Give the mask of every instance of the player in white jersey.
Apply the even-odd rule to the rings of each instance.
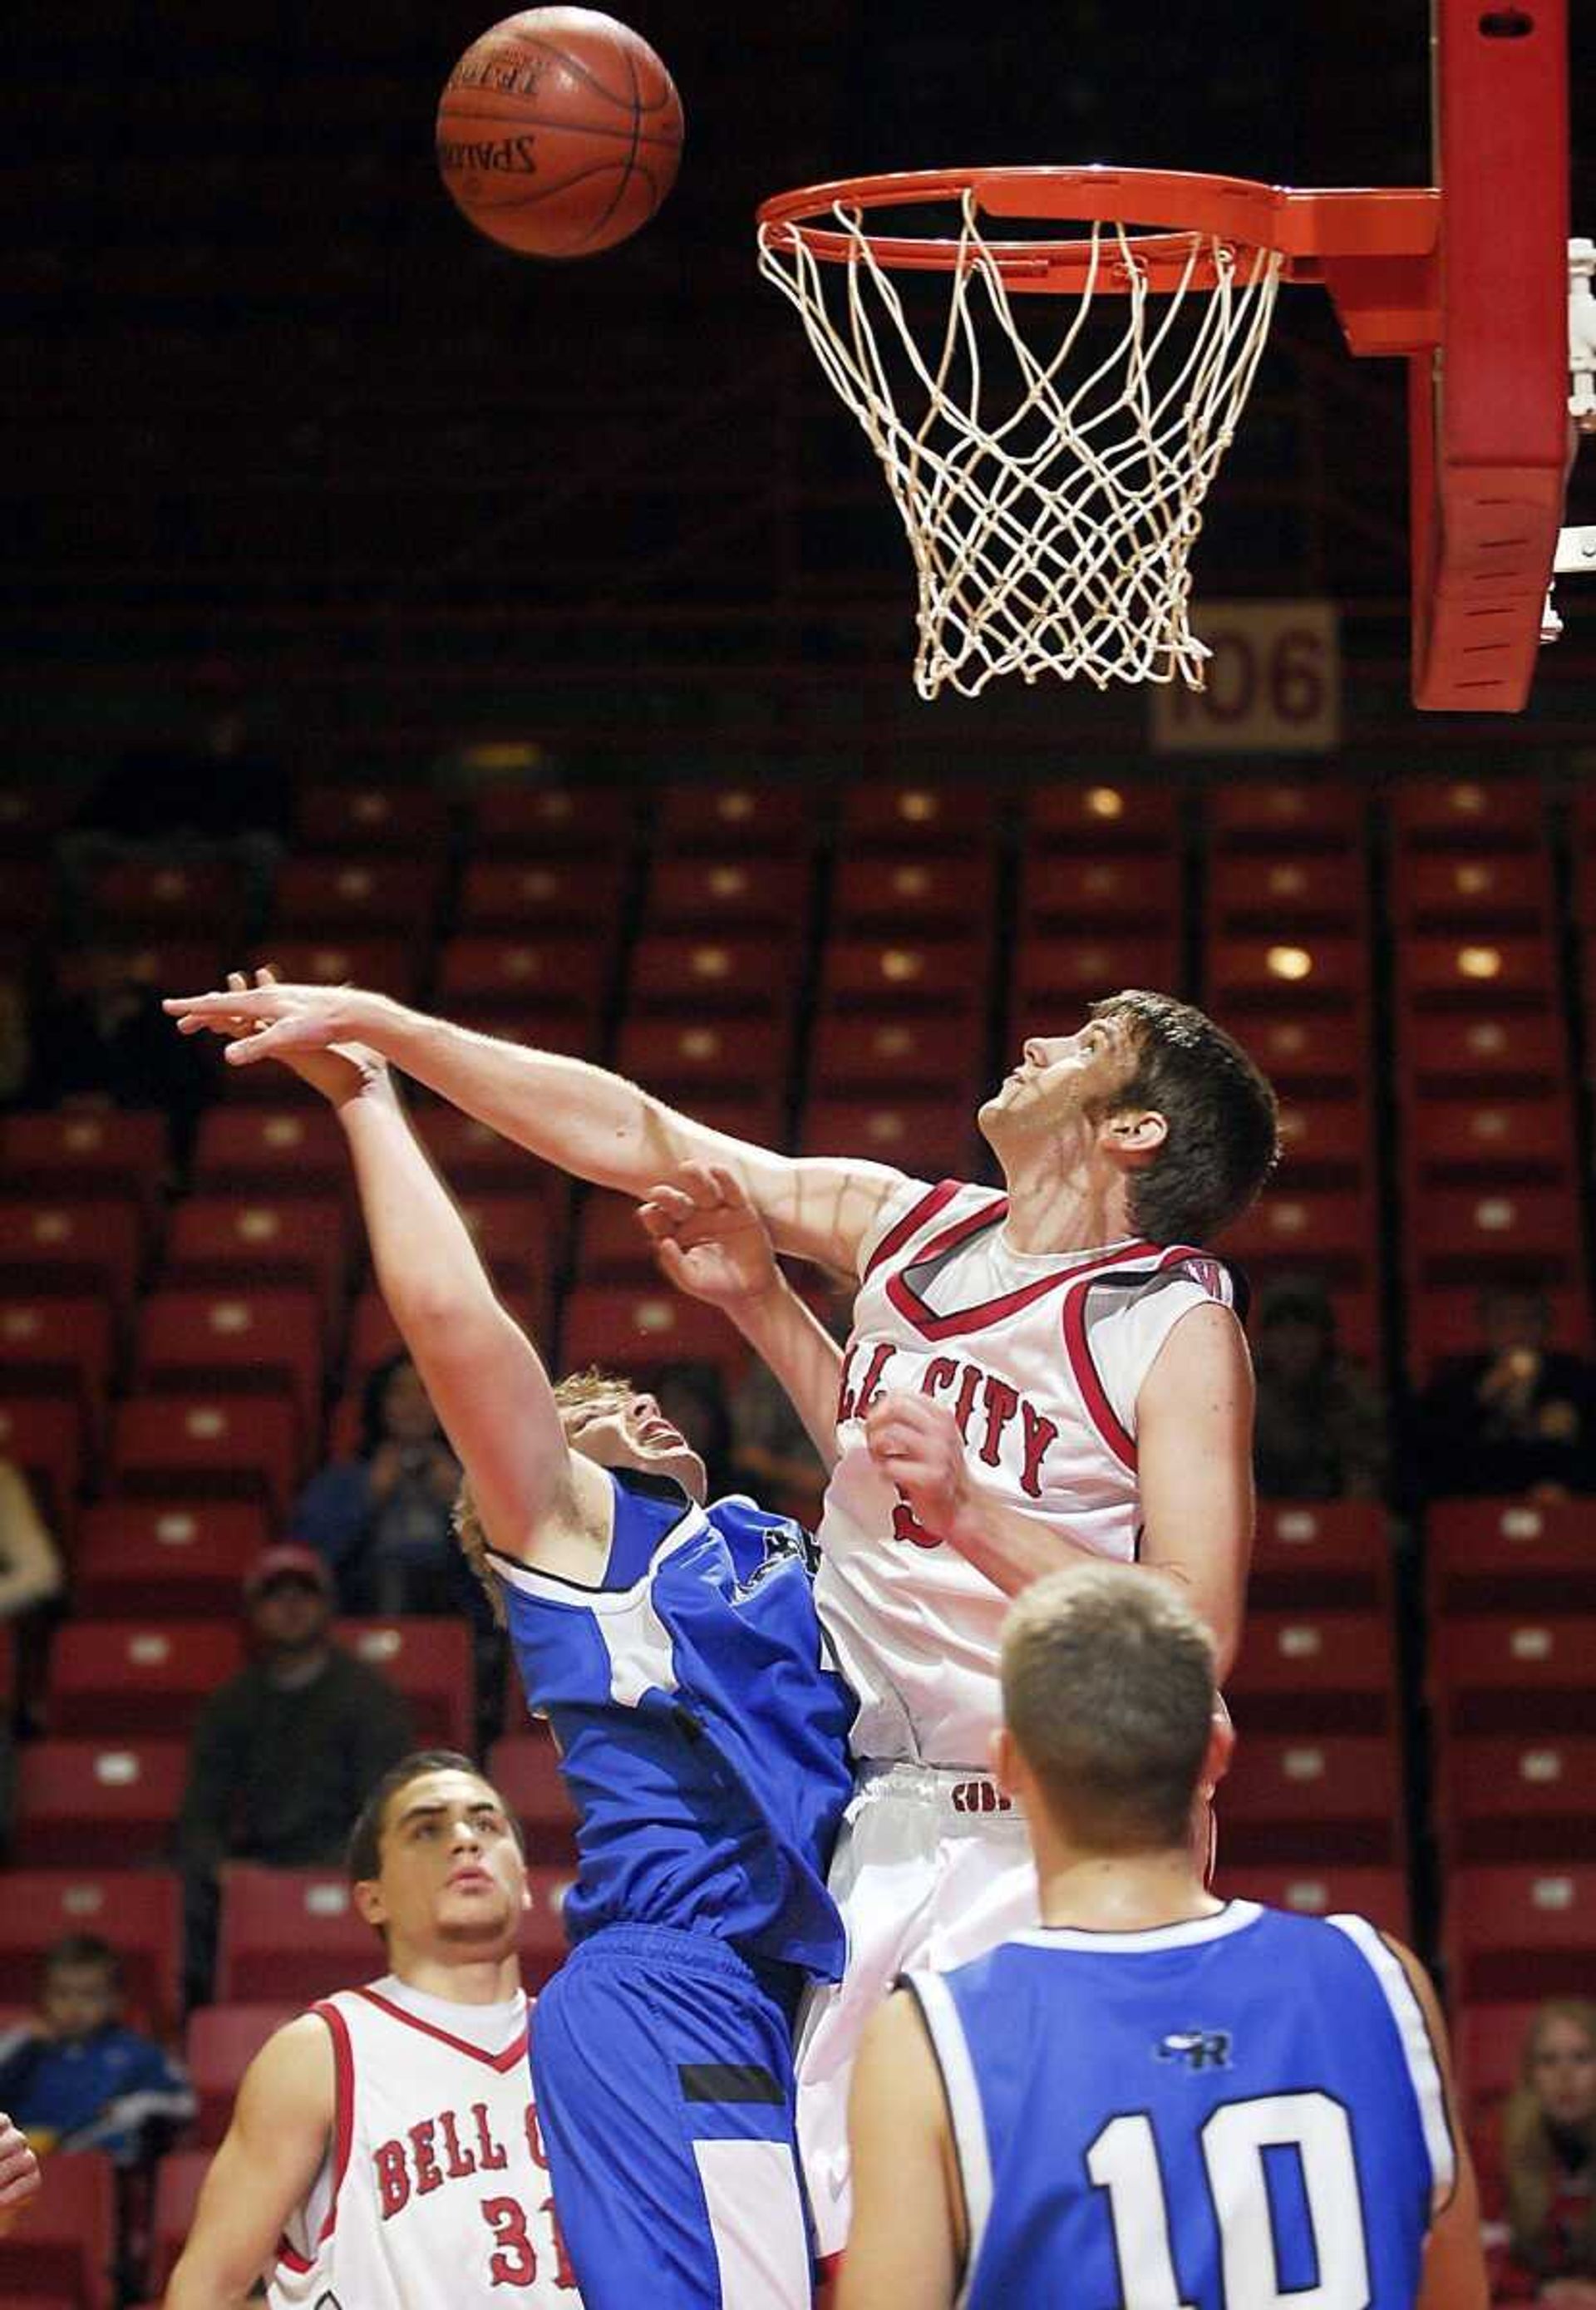
[[[264,2271],[271,2310],[428,2310],[513,2302],[529,2310],[581,2310],[557,2232],[527,2062],[528,2002],[520,1984],[517,1947],[528,1896],[517,1828],[495,1791],[466,1758],[427,1750],[403,1760],[375,1788],[351,1835],[350,1863],[357,1907],[385,1940],[388,1971],[377,1981],[328,1998],[273,2036],[244,2076],[229,2133],[208,2173],[187,2243],[169,2282],[164,2310],[242,2310]]]
[[[831,2254],[846,2236],[846,2083],[858,2030],[884,1987],[905,1967],[973,1955],[1028,1914],[1036,1892],[1022,1836],[984,1771],[987,1739],[998,1718],[995,1639],[1001,1600],[1061,1563],[1115,1550],[1177,1583],[1216,1636],[1222,1675],[1238,1640],[1252,1528],[1251,1368],[1222,1269],[1201,1252],[1167,1254],[1214,1234],[1253,1201],[1277,1152],[1273,1095],[1246,1055],[1199,1012],[1163,995],[1131,990],[1097,1004],[1075,1033],[1032,1039],[978,1121],[1003,1170],[1007,1193],[928,1185],[866,1160],[785,1158],[702,1128],[625,1081],[578,1061],[492,1040],[358,990],[282,986],[251,999],[260,1026],[229,1047],[234,1065],[342,1041],[363,1042],[491,1127],[584,1178],[641,1197],[686,1159],[732,1172],[780,1249],[858,1276],[861,1289],[825,1515],[823,1610],[864,1703],[854,1741],[861,1783],[833,1869],[849,1931],[849,1980],[810,2018],[799,2053],[806,2156],[820,2245]],[[228,1021],[230,996],[170,1001],[186,1032]]]

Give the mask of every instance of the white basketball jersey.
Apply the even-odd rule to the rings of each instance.
[[[1136,1464],[1136,1402],[1141,1384],[1174,1324],[1194,1306],[1233,1301],[1225,1266],[1207,1253],[1132,1239],[1060,1256],[1019,1254],[1001,1239],[1007,1199],[989,1187],[908,1182],[889,1203],[862,1249],[862,1275],[839,1390],[837,1460],[821,1518],[817,1605],[861,1703],[852,1744],[861,1759],[983,1767],[1000,1711],[997,1642],[1009,1599],[954,1550],[922,1530],[867,1453],[862,1415],[880,1393],[921,1392],[949,1407],[959,1425],[974,1475],[984,1489],[1105,1558],[1134,1558],[1141,1523]]]
[[[527,2002],[485,2010],[425,1996],[390,1978],[334,1995],[314,2007],[332,2035],[336,2072],[336,2115],[329,2159],[281,2245],[266,2296],[273,2310],[438,2310],[438,2306],[523,2306],[523,2310],[581,2310],[555,2229],[548,2172],[533,2105],[527,2051]]]

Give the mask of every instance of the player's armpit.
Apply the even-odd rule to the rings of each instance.
[[[1489,2289],[1483,2250],[1478,2188],[1458,2112],[1446,2029],[1436,1996],[1426,1970],[1410,1950],[1390,1936],[1381,1936],[1402,1967],[1422,2011],[1442,2085],[1446,2117],[1457,2166],[1452,2192],[1436,2209],[1427,2245],[1416,2310],[1488,2310]]]
[[[948,2310],[955,2297],[964,2231],[944,2097],[936,2062],[912,1994],[900,1991],[876,2013],[863,2034],[850,2094],[849,2127],[854,2213],[836,2301],[837,2310]]]
[[[169,2283],[163,2310],[243,2310],[262,2271],[270,2264],[288,2221],[308,2195],[327,2152],[335,2111],[335,2072],[328,2026],[316,2015],[304,2015],[276,2032],[250,2064],[240,2087],[230,2130],[207,2174],[186,2244]]]
[[[1253,1446],[1253,1383],[1245,1336],[1233,1312],[1218,1305],[1197,1305],[1175,1322],[1141,1385],[1137,1402],[1137,1458],[1143,1528],[1138,1560],[1171,1578],[1215,1637],[1217,1679],[1222,1682],[1235,1659],[1241,1635],[1254,1521]]]

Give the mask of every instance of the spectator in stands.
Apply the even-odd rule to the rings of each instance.
[[[63,1585],[62,1565],[54,1541],[39,1515],[24,1472],[12,1461],[0,1455],[0,1621],[9,1620],[56,1596]]]
[[[1479,1314],[1484,1351],[1443,1362],[1416,1405],[1413,1461],[1425,1498],[1526,1495],[1547,1500],[1596,1489],[1596,1374],[1582,1358],[1550,1347],[1551,1307],[1544,1292],[1531,1286],[1495,1285],[1480,1292]]]
[[[194,2117],[196,2099],[183,2069],[155,2042],[123,2024],[122,1971],[116,1950],[97,1935],[65,1936],[47,1950],[39,1967],[37,2017],[0,2035],[0,2097],[36,2151],[100,2149],[125,2167],[147,2163],[165,2149],[172,2134]]]
[[[1327,1292],[1316,1278],[1281,1278],[1262,1290],[1251,1335],[1257,1385],[1253,1461],[1259,1490],[1267,1498],[1323,1500],[1378,1497],[1383,1486],[1387,1453],[1383,1406],[1368,1372],[1340,1349],[1335,1314]]]
[[[478,1585],[463,1568],[453,1534],[452,1510],[462,1476],[412,1362],[401,1353],[373,1369],[363,1389],[360,1442],[354,1458],[331,1463],[312,1479],[294,1507],[294,1534],[318,1550],[333,1571],[341,1606],[350,1613],[387,1616],[411,1612],[453,1613],[470,1608]]]
[[[652,1392],[662,1413],[679,1431],[705,1463],[711,1499],[741,1489],[733,1466],[732,1417],[716,1367],[706,1360],[683,1359],[657,1367],[653,1376]]]
[[[1596,2003],[1557,2000],[1541,2006],[1525,2039],[1519,2081],[1505,2106],[1502,2132],[1503,2221],[1486,2227],[1493,2250],[1493,2298],[1499,2302],[1540,2301],[1565,2310],[1596,2310]]]
[[[208,1699],[196,1725],[178,1834],[178,1855],[185,1878],[189,1994],[201,2002],[209,1993],[217,1915],[217,1869],[229,1858],[287,1867],[335,1863],[367,1793],[387,1768],[413,1745],[408,1707],[379,1673],[339,1647],[331,1634],[334,1599],[331,1574],[316,1550],[291,1543],[267,1549],[245,1582],[245,1601],[256,1658]]]

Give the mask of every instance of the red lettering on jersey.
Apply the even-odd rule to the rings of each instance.
[[[931,1359],[925,1368],[922,1380],[922,1392],[928,1396],[933,1396],[941,1389],[950,1386],[958,1372],[958,1367],[956,1359],[940,1356]]]
[[[409,2129],[409,2139],[412,2146],[418,2195],[429,2194],[442,2185],[444,2175],[438,2163],[434,2145],[435,2120],[428,2119]]]
[[[548,2172],[548,2161],[535,2106],[529,2100],[525,2114],[525,2130],[528,2150],[533,2163],[541,2171]]]
[[[442,2133],[448,2178],[464,2178],[476,2171],[476,2160],[470,2149],[463,2149],[458,2141],[455,2112],[446,2111],[439,2114],[437,2123]]]
[[[405,2206],[411,2194],[403,2146],[395,2140],[382,2143],[373,2153],[377,2177],[381,2216],[386,2222]]]
[[[1033,1498],[1040,1498],[1040,1473],[1043,1459],[1059,1432],[1057,1423],[1037,1411],[1028,1400],[1020,1402],[1024,1464],[1021,1478],[1022,1489]]]
[[[544,2201],[541,2210],[548,2217],[552,2235],[556,2261],[554,2281],[559,2290],[576,2291],[577,2282],[568,2258],[554,2201],[551,2197]]]
[[[878,1342],[872,1351],[871,1359],[859,1386],[853,1412],[847,1416],[863,1419],[880,1393],[881,1377],[887,1365],[898,1351],[890,1342]]]
[[[893,1537],[895,1541],[904,1541],[924,1550],[937,1549],[944,1544],[941,1537],[922,1525],[906,1501],[900,1497],[893,1510]]]
[[[1000,1446],[1003,1432],[1018,1413],[1019,1403],[1019,1392],[1006,1382],[989,1375],[984,1378],[984,1394],[986,1415],[985,1431],[978,1455],[986,1466],[994,1467],[1000,1465]]]
[[[479,2102],[472,2106],[471,2113],[476,2131],[476,2157],[482,2171],[502,2170],[507,2163],[507,2154],[503,2147],[498,2143],[490,2128],[486,2103]]]
[[[952,1413],[963,1440],[967,1442],[969,1423],[982,1375],[979,1367],[967,1364],[964,1368],[958,1396],[952,1409]]]
[[[534,2282],[537,2272],[536,2254],[527,2230],[526,2214],[517,2201],[508,2198],[485,2200],[481,2203],[481,2214],[494,2234],[495,2250],[490,2257],[488,2267],[490,2286],[529,2287]]]

